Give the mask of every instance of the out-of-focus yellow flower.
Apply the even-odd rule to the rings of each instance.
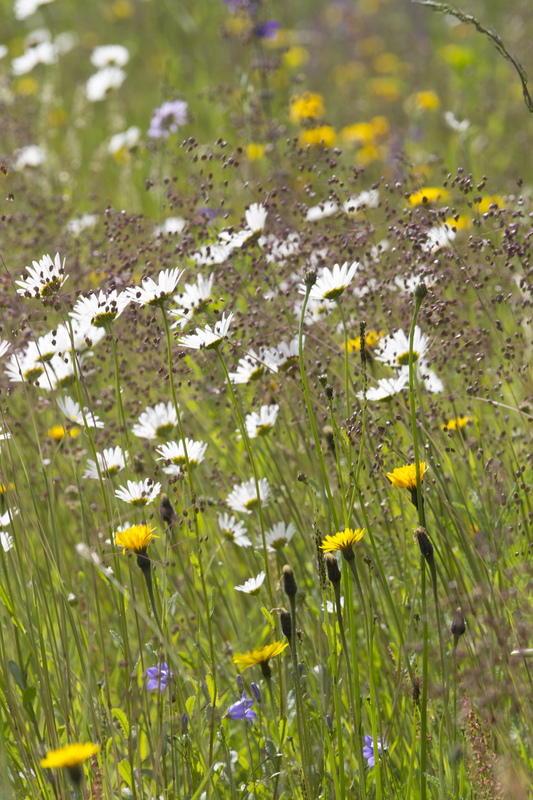
[[[446,219],[446,223],[452,228],[454,228],[457,230],[462,230],[468,228],[471,224],[471,220],[468,216],[460,215],[457,220],[453,217]]]
[[[251,161],[258,160],[262,158],[265,152],[266,147],[264,144],[256,143],[251,142],[246,148],[246,152],[247,158]]]
[[[410,95],[405,102],[405,109],[408,113],[414,111],[421,113],[427,111],[435,111],[440,105],[440,101],[437,95],[434,91],[423,91]]]
[[[491,205],[496,204],[500,207],[503,203],[503,198],[500,196],[494,195],[492,196],[487,196],[482,198],[480,203],[476,206],[477,210],[481,215],[489,211]]]
[[[384,160],[387,153],[387,148],[381,147],[376,147],[370,144],[357,151],[356,158],[357,162],[363,165],[367,165],[377,160]]]
[[[37,81],[33,77],[29,76],[22,78],[18,79],[14,84],[14,90],[16,94],[24,96],[28,96],[36,94],[38,88]]]
[[[397,56],[392,53],[385,52],[380,54],[374,59],[373,66],[376,71],[383,74],[391,73],[393,74],[399,71],[399,60]]]
[[[64,438],[74,438],[78,436],[81,432],[80,428],[75,427],[69,430],[62,425],[55,425],[47,430],[47,436],[55,441],[59,441]]]
[[[100,750],[100,746],[89,742],[84,744],[74,744],[48,752],[45,758],[41,760],[40,765],[44,768],[72,768],[80,765],[89,758]]]
[[[461,69],[475,61],[475,57],[474,52],[470,49],[453,44],[449,44],[439,49],[438,53],[446,62],[448,64]]]
[[[365,347],[372,349],[376,347],[376,346],[384,336],[384,331],[369,330],[365,337]],[[348,339],[347,346],[348,353],[359,352],[361,344],[361,338],[359,336],[353,339]]]
[[[385,136],[389,131],[389,124],[387,118],[384,116],[376,116],[371,119],[370,123],[372,127],[373,131],[376,136]]]
[[[357,61],[351,61],[344,64],[337,65],[334,70],[334,76],[337,86],[341,87],[347,84],[355,81],[363,77],[366,73],[366,69],[365,65]]]
[[[374,130],[371,123],[363,122],[348,126],[347,126],[342,129],[340,135],[343,142],[350,144],[368,144],[373,140],[374,134]]]
[[[410,195],[410,203],[415,206],[439,200],[448,200],[449,194],[445,189],[438,187],[426,187]]]
[[[385,47],[385,43],[382,37],[378,35],[368,37],[362,40],[359,45],[361,51],[364,55],[369,56],[376,55],[382,51]]]
[[[446,424],[441,425],[441,429],[447,428],[448,430],[455,431],[460,430],[466,427],[469,423],[473,422],[473,417],[467,416],[453,418],[449,420]]]
[[[116,0],[111,5],[105,8],[104,13],[107,19],[114,21],[118,21],[126,19],[132,16],[134,9],[129,0]]]
[[[239,9],[236,13],[229,16],[225,23],[225,30],[227,34],[235,36],[240,36],[250,31],[252,27],[252,20],[250,16],[246,11]]]
[[[292,122],[299,123],[306,119],[318,119],[324,116],[324,103],[322,95],[315,93],[308,92],[308,91],[299,96],[293,96],[290,101],[290,118]]]
[[[10,482],[10,483],[6,484],[2,482],[0,482],[0,496],[6,494],[10,489],[14,491],[14,484]]]
[[[307,49],[301,46],[293,45],[289,49],[283,56],[283,61],[286,66],[292,69],[296,69],[308,63],[310,55]]]
[[[394,78],[387,78],[374,78],[369,83],[371,92],[374,96],[382,98],[389,102],[396,102],[400,96],[400,85],[398,80]]]
[[[66,120],[66,114],[65,109],[59,108],[57,109],[51,110],[48,112],[47,119],[49,126],[53,127],[60,126],[64,124]]]
[[[336,137],[334,129],[330,126],[327,125],[300,132],[299,143],[302,145],[310,144],[311,145],[321,145],[327,147],[333,146],[335,142]]]
[[[99,268],[92,271],[90,275],[90,280],[93,286],[97,286],[105,279],[106,275],[104,271]]]

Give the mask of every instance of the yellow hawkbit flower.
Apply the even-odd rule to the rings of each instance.
[[[83,744],[74,744],[48,752],[45,758],[41,760],[40,765],[44,768],[67,768],[71,778],[74,783],[81,783],[82,773],[81,765],[89,758],[97,753],[101,749],[99,745],[88,742]]]
[[[306,119],[318,119],[324,116],[324,104],[322,95],[316,93],[306,92],[299,96],[293,96],[290,101],[290,117],[291,121],[298,123]]]
[[[299,141],[300,145],[304,145],[308,144],[313,145],[322,145],[326,147],[334,146],[336,137],[335,130],[330,126],[326,125],[320,127],[302,131],[299,136]]]
[[[115,544],[123,547],[123,554],[127,549],[139,555],[144,555],[152,539],[160,537],[154,535],[149,525],[143,524],[138,524],[119,532],[115,532]]]
[[[325,552],[331,552],[339,550],[343,552],[351,550],[354,544],[361,540],[365,532],[365,528],[357,529],[346,528],[344,531],[331,535],[327,535],[320,547]]]
[[[410,464],[399,468],[395,468],[392,473],[386,473],[393,486],[401,488],[405,488],[412,492],[417,490],[416,472],[416,468],[414,464]],[[420,476],[420,482],[422,482],[426,469],[426,462],[419,462]]]
[[[278,655],[288,646],[288,642],[277,641],[273,643],[233,657],[233,661],[243,670],[256,665],[268,665],[268,660]]]
[[[463,416],[461,417],[453,418],[449,420],[446,424],[441,426],[442,429],[446,428],[449,430],[454,431],[465,428],[469,423],[473,421],[473,418],[468,416]]]
[[[79,435],[81,431],[79,428],[73,428],[68,430],[62,425],[55,425],[47,430],[47,437],[58,441],[65,437],[68,438],[73,438]]]
[[[449,194],[445,189],[436,187],[426,187],[410,195],[409,199],[411,204],[415,206],[438,200],[448,200]]]
[[[365,337],[365,348],[374,349],[384,336],[384,331],[369,330]],[[347,346],[348,353],[360,351],[361,343],[361,338],[359,336],[354,339],[348,339]]]

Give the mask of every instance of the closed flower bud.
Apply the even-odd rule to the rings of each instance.
[[[428,290],[425,283],[421,282],[416,287],[414,291],[415,298],[422,300],[427,296]]]
[[[454,648],[456,648],[460,636],[465,634],[466,630],[466,624],[464,616],[460,607],[456,609],[451,625],[450,629],[452,634],[454,638]]]
[[[161,519],[164,525],[168,527],[174,523],[177,517],[175,510],[170,500],[166,494],[162,494],[160,504],[160,513]]]
[[[283,567],[282,581],[283,579],[283,588],[285,593],[288,597],[292,597],[296,595],[297,591],[297,585],[292,568],[288,564]]]
[[[332,553],[328,553],[325,557],[327,572],[329,580],[333,584],[339,583],[341,580],[341,573],[336,557]]]
[[[239,673],[236,677],[236,681],[237,687],[239,693],[242,694],[242,693],[244,689],[244,681],[241,675]]]
[[[261,692],[259,686],[255,682],[251,682],[251,689],[253,694],[255,698],[258,703],[261,703]]]
[[[415,531],[414,538],[417,540],[419,547],[421,553],[426,560],[429,561],[433,558],[434,549],[429,537],[426,528],[420,527]]]
[[[317,274],[316,270],[307,269],[304,274],[304,279],[305,283],[308,288],[312,288],[317,280]]]
[[[284,609],[282,609],[280,613],[280,617],[282,632],[290,642],[292,639],[292,621],[290,612],[289,612]]]

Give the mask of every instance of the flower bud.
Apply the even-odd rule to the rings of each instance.
[[[188,727],[188,717],[185,711],[182,715],[181,722],[181,732],[183,736],[187,731]]]
[[[283,588],[286,595],[290,598],[295,596],[297,592],[297,585],[295,577],[292,569],[288,564],[283,567],[282,581],[283,579]]]
[[[167,527],[173,524],[177,517],[175,510],[170,500],[166,494],[162,494],[160,504],[160,514],[163,524]]]
[[[456,648],[460,636],[465,634],[466,630],[466,624],[464,616],[460,607],[456,609],[451,625],[450,629],[452,634],[454,638],[454,648]]]
[[[236,677],[236,681],[237,687],[239,694],[243,694],[242,693],[244,689],[244,681],[241,675],[239,673]]]
[[[417,541],[419,546],[420,552],[427,561],[431,560],[433,557],[434,549],[429,537],[426,528],[420,527],[414,532],[414,537]]]
[[[341,574],[336,557],[332,553],[328,553],[325,557],[327,572],[329,580],[333,584],[339,583],[341,580]]]
[[[256,699],[259,704],[261,703],[261,692],[259,686],[255,682],[251,682],[251,689],[255,699]]]
[[[421,301],[425,298],[428,292],[427,286],[424,282],[420,282],[416,287],[414,291],[415,298]]]
[[[304,280],[307,288],[312,288],[316,282],[317,278],[317,274],[316,270],[307,269],[304,274]]]
[[[282,609],[280,613],[281,628],[283,633],[290,642],[292,639],[292,621],[290,612],[289,612],[284,609]]]

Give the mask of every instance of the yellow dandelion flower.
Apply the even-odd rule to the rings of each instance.
[[[446,428],[449,430],[454,431],[465,428],[469,423],[473,421],[473,418],[465,415],[460,417],[450,419],[446,424],[441,426],[442,429]]]
[[[68,430],[62,425],[55,425],[47,430],[47,437],[58,441],[65,437],[68,438],[74,438],[78,436],[81,432],[80,428],[73,428]]]
[[[395,468],[392,473],[386,473],[393,486],[407,489],[411,492],[416,492],[417,488],[416,473],[416,468],[414,464],[410,464],[399,468]],[[419,462],[420,474],[420,481],[422,482],[426,469],[426,462]]]
[[[246,154],[249,160],[253,161],[261,159],[265,153],[266,145],[258,143],[252,142],[246,148]]]
[[[78,767],[86,760],[99,751],[100,746],[89,742],[84,744],[73,744],[48,752],[45,758],[41,760],[40,765],[44,768],[73,768]]]
[[[313,145],[322,145],[326,147],[334,146],[336,137],[334,129],[328,125],[308,130],[302,132],[299,137],[299,141],[300,145],[304,145],[308,144]]]
[[[426,187],[410,195],[409,199],[411,204],[415,206],[439,200],[446,200],[450,197],[448,192],[442,188],[434,187]]]
[[[144,524],[139,524],[122,531],[116,532],[114,537],[116,545],[123,547],[123,554],[127,549],[137,554],[144,555],[150,543],[153,538],[160,538],[152,533],[153,529],[148,525]]]
[[[10,483],[7,484],[0,482],[0,496],[6,494],[10,489],[14,491],[14,484],[10,482]]]
[[[288,646],[288,642],[277,641],[273,643],[233,657],[233,661],[242,669],[246,669],[253,666],[267,664],[270,659],[278,655]]]
[[[291,121],[298,123],[306,119],[320,119],[324,114],[324,103],[322,95],[316,93],[306,92],[299,96],[293,96],[290,101],[290,108],[289,113]]]
[[[414,94],[414,104],[417,111],[434,110],[440,106],[440,101],[437,95],[434,91],[424,91]]]
[[[487,196],[482,198],[480,202],[477,206],[477,210],[481,215],[489,211],[491,205],[496,205],[500,208],[503,203],[503,197],[496,195],[491,196]]]
[[[384,336],[384,331],[369,330],[365,337],[365,348],[374,349]],[[361,345],[361,338],[359,336],[353,339],[348,339],[347,346],[348,353],[359,352]]]
[[[354,544],[361,540],[365,532],[366,528],[358,529],[347,528],[343,531],[333,535],[327,535],[320,547],[324,552],[343,551],[341,552],[351,550]]]

